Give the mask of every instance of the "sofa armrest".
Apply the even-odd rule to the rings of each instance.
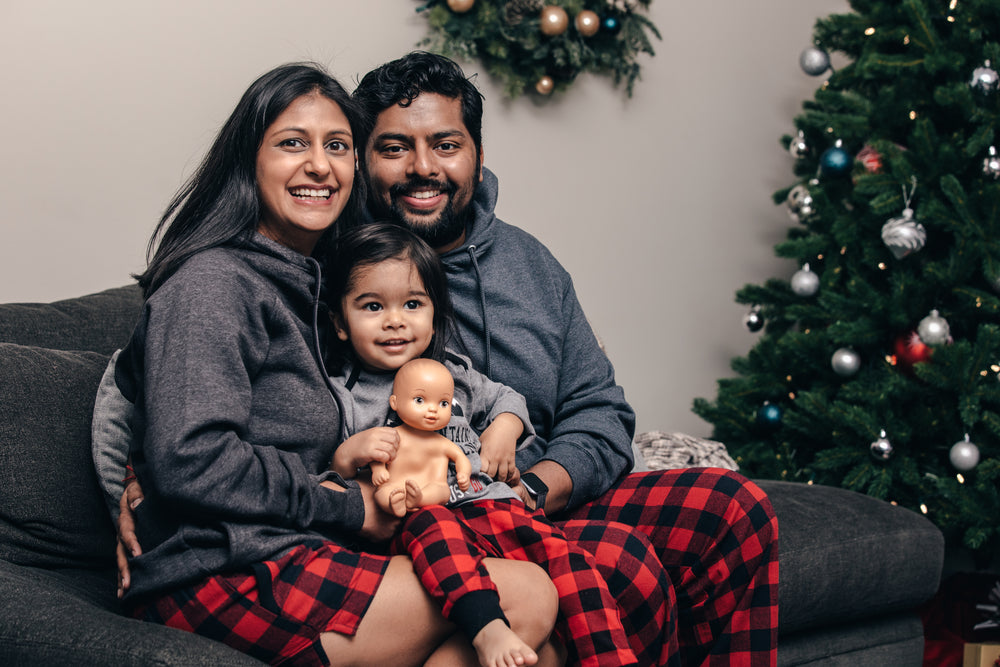
[[[219,643],[194,634],[125,617],[118,613],[113,571],[75,570],[48,570],[18,565],[0,559],[0,665],[111,665],[143,667],[150,665],[183,666],[259,666],[263,663]]]

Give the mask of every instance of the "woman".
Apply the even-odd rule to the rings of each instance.
[[[344,89],[317,66],[298,64],[276,68],[252,83],[221,131],[197,173],[169,205],[150,242],[151,261],[138,279],[147,301],[131,341],[119,357],[114,380],[135,407],[132,465],[146,496],[134,514],[142,551],[131,558],[131,585],[124,599],[135,616],[207,635],[271,663],[289,659],[297,664],[474,664],[471,646],[456,636],[422,588],[408,559],[358,551],[347,545],[387,539],[396,521],[376,510],[370,486],[347,481],[327,468],[341,433],[339,413],[322,360],[327,318],[320,315],[321,252],[339,215],[352,214],[361,198],[353,189],[356,164],[353,136],[361,118]],[[487,564],[513,628],[540,652],[524,664],[555,664],[558,658],[548,638],[557,610],[552,582],[534,564],[494,559]]]

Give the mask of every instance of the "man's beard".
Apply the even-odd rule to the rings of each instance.
[[[391,217],[392,221],[410,230],[423,240],[432,248],[440,248],[448,245],[459,239],[464,234],[472,212],[471,203],[459,212],[454,209],[454,197],[457,187],[452,183],[421,179],[415,179],[403,184],[397,184],[390,187],[389,192],[390,199],[387,212],[384,201],[380,200],[382,210]],[[421,216],[406,212],[400,202],[400,198],[412,189],[422,187],[438,189],[448,195],[448,202],[435,222],[428,215],[426,221]]]

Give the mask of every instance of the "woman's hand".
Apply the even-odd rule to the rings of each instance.
[[[391,427],[377,427],[362,431],[350,437],[337,447],[331,463],[330,469],[346,479],[355,477],[357,469],[373,462],[388,463],[394,458],[399,446],[399,436],[397,430]]]
[[[375,488],[368,479],[359,477],[358,481],[365,504],[365,516],[363,526],[359,532],[360,536],[372,542],[382,542],[387,541],[393,537],[402,519],[384,512],[380,509],[374,499]]]
[[[134,509],[145,499],[139,482],[133,479],[126,487],[120,500],[120,511],[118,523],[118,540],[116,548],[116,553],[118,572],[118,597],[121,598],[130,586],[130,571],[128,563],[128,557],[138,557],[142,552],[135,531]]]
[[[502,413],[484,430],[480,437],[481,445],[480,457],[481,461],[481,470],[495,480],[513,485],[519,480],[519,474],[515,461],[516,443],[523,432],[523,424],[515,415],[508,413]]]

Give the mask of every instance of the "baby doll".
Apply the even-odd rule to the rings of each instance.
[[[451,494],[448,479],[449,463],[455,463],[457,487],[466,492],[470,485],[471,463],[462,450],[453,442],[437,432],[448,424],[451,418],[454,382],[449,370],[441,363],[427,358],[417,358],[406,363],[396,372],[389,404],[403,423],[395,428],[400,439],[395,458],[389,463],[374,462],[370,463],[373,484],[377,487],[374,498],[383,510],[400,517],[420,507],[448,503]]]

